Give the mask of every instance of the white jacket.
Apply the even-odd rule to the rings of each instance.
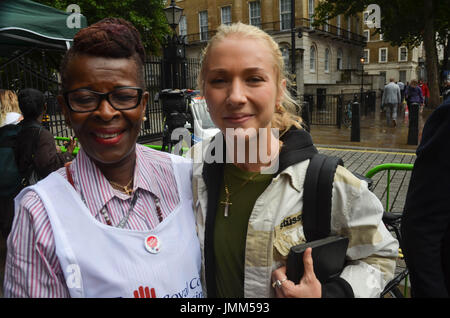
[[[381,202],[368,188],[366,182],[359,179],[343,167],[338,166],[335,176],[332,193],[331,234],[341,235],[349,238],[349,247],[347,251],[348,262],[340,276],[351,286],[355,297],[379,297],[387,282],[393,278],[399,246],[397,241],[387,230],[382,221],[383,208]],[[280,172],[257,200],[250,217],[246,241],[244,291],[244,297],[274,297],[274,291],[271,285],[271,275],[272,271],[285,264],[290,247],[306,242],[301,219],[303,200],[303,185],[309,160],[304,160],[288,167]],[[208,205],[208,195],[203,173],[204,164],[200,159],[201,154],[207,152],[207,143],[200,143],[191,148],[189,155],[194,159],[193,174],[193,194],[197,225],[197,229],[202,251],[202,266],[204,295],[208,295],[205,273],[205,248],[205,228]],[[221,179],[213,182],[221,184]]]

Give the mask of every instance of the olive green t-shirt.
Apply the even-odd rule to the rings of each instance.
[[[245,171],[231,164],[225,164],[224,174],[230,195],[230,205],[228,211],[228,217],[224,217],[224,211],[225,205],[221,203],[226,200],[224,181],[222,181],[218,207],[215,222],[214,241],[216,276],[217,296],[224,298],[240,298],[244,297],[244,272],[245,250],[247,230],[249,219],[255,203],[257,199],[264,191],[270,183],[273,177],[273,174],[263,174]],[[254,178],[243,186],[243,183],[252,177]]]

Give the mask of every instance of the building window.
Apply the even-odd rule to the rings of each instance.
[[[339,14],[336,18],[337,36],[338,35],[342,34],[341,33],[341,17]]]
[[[206,10],[204,11],[199,12],[199,20],[200,36],[200,40],[203,41],[207,41],[208,39],[208,13]]]
[[[385,63],[387,62],[387,58],[388,50],[387,48],[380,48],[379,51],[379,63]]]
[[[324,64],[325,72],[327,72],[328,73],[330,69],[330,52],[329,48],[326,48],[325,51],[325,66]]]
[[[280,12],[281,30],[291,29],[291,0],[280,0]]]
[[[381,32],[379,35],[379,40],[382,41],[383,41],[383,35]]]
[[[366,42],[369,42],[370,40],[370,30],[364,30],[364,34],[363,32]]]
[[[408,60],[408,52],[406,47],[400,47],[399,50],[399,61],[402,61],[403,62]]]
[[[329,22],[328,13],[326,16],[326,21],[325,19],[326,23],[324,24],[324,28],[323,30],[327,32],[329,32]]]
[[[368,19],[369,13],[368,11],[364,11],[363,14],[363,21],[364,25],[367,25],[367,21]]]
[[[347,69],[350,69],[348,70],[352,69],[352,55],[350,50],[347,61]]]
[[[337,68],[338,70],[342,70],[342,64],[343,54],[342,49],[339,49],[337,53]]]
[[[314,13],[314,0],[309,0],[308,6],[308,10],[310,23],[310,28],[314,28],[313,27],[312,25],[314,21],[313,17]]]
[[[399,81],[400,81],[405,84],[406,84],[406,72],[405,70],[401,70],[400,72],[399,70]]]
[[[364,63],[365,64],[369,64],[370,62],[370,50],[368,49],[364,49],[363,53]]]
[[[258,1],[252,1],[254,2],[249,2],[249,16],[250,24],[254,26],[261,27],[261,11],[260,2]]]
[[[316,50],[314,46],[311,46],[310,49],[310,72],[315,72],[316,66]]]
[[[285,71],[289,71],[290,69],[290,50],[288,46],[286,45],[284,45],[280,47],[280,48],[282,55],[284,63]]]
[[[231,6],[221,7],[221,23],[226,25],[230,25],[232,23],[231,12]]]
[[[187,31],[186,16],[183,15],[180,20],[179,25],[179,34],[180,36],[184,36],[187,35]]]

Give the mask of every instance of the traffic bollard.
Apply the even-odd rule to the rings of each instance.
[[[304,101],[302,106],[301,115],[302,119],[305,124],[305,128],[309,133],[310,131],[310,110],[309,103],[308,101]]]
[[[420,105],[417,103],[413,103],[408,106],[409,113],[409,122],[408,137],[407,144],[410,145],[418,145],[419,123],[419,111]]]
[[[360,105],[361,104],[356,101],[355,100],[352,104],[352,117],[351,136],[351,141],[360,142]]]

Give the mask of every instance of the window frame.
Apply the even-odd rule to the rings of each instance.
[[[370,49],[365,49],[363,50],[364,54],[365,55],[363,55],[365,59],[364,64],[369,64],[370,62]]]
[[[280,30],[287,30],[291,29],[291,15],[292,11],[291,4],[291,0],[279,0],[279,4],[280,24]],[[289,11],[282,11],[282,1],[286,1],[287,2],[289,7]],[[284,22],[289,22],[287,27],[283,27]],[[283,16],[285,17],[286,21],[283,20]],[[286,17],[287,14],[287,19]]]
[[[198,11],[199,21],[199,25],[200,41],[206,41],[210,40],[208,38],[209,27],[208,22],[208,10]],[[202,25],[202,14],[205,13],[206,13],[206,32],[202,30],[202,27],[204,27],[204,25]],[[206,33],[206,38],[203,38],[203,34]]]
[[[407,62],[408,60],[408,48],[406,46],[402,46],[398,48],[398,61],[401,62]],[[403,48],[405,51],[406,58],[405,59],[401,59],[401,52]]]
[[[310,52],[309,61],[309,67],[310,73],[316,73],[317,63],[317,56],[316,58],[317,53],[317,49],[315,45],[313,43],[310,47],[310,49],[309,54]],[[314,50],[314,54],[311,54],[312,50]],[[311,66],[313,63],[313,68],[311,68]]]
[[[231,5],[227,5],[220,8],[221,12],[221,24],[229,25],[232,24],[232,9],[231,11],[232,6]],[[229,22],[224,23],[224,9],[228,9],[229,11]]]
[[[256,1],[250,1],[248,2],[249,18],[249,24],[261,28],[261,4],[259,0],[254,0]],[[259,12],[259,16],[257,17],[252,17],[252,4],[257,4],[257,8]],[[251,21],[255,19],[257,19],[259,20],[258,24],[255,24]]]
[[[378,62],[381,63],[387,63],[388,61],[388,48],[386,47],[380,47],[379,50],[379,55]],[[382,53],[380,53],[384,50],[386,53],[386,60],[384,61],[382,61]]]
[[[330,68],[331,54],[331,50],[327,47],[325,48],[324,65],[324,72],[326,73],[330,73]]]
[[[367,29],[363,31],[363,33],[366,38],[366,42],[370,42],[370,31],[371,30]],[[367,36],[365,35],[367,32]]]

